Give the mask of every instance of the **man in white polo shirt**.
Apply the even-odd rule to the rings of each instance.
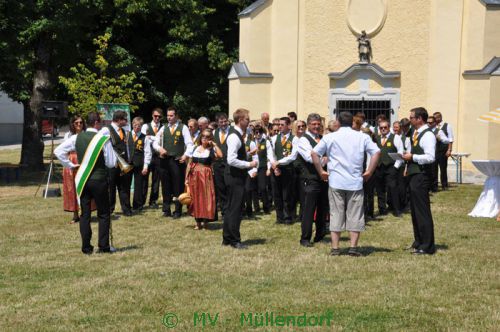
[[[360,233],[365,229],[363,198],[363,181],[371,177],[377,166],[380,155],[380,151],[376,144],[367,135],[352,129],[353,115],[348,112],[341,112],[339,116],[340,129],[323,137],[313,150],[311,154],[316,169],[323,180],[329,182],[330,228],[332,239],[331,255],[336,256],[340,255],[339,245],[341,232],[347,230],[350,234],[350,247],[348,254],[352,256],[360,256],[357,246]],[[363,174],[363,164],[365,153],[369,154],[371,158],[368,168]],[[326,172],[321,167],[320,157],[325,155],[329,158]]]

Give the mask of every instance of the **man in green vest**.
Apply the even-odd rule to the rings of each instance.
[[[403,154],[403,145],[399,136],[390,133],[390,123],[386,120],[382,120],[379,124],[380,135],[377,136],[376,141],[378,147],[381,151],[381,154],[375,174],[376,182],[376,189],[378,201],[379,215],[387,215],[387,201],[390,200],[394,216],[399,217],[401,216],[400,202],[398,188],[398,171],[403,163],[401,160],[396,161],[389,156],[389,153],[394,153]]]
[[[319,114],[313,113],[307,117],[307,130],[299,140],[298,147],[298,156],[297,161],[300,172],[300,180],[305,183],[305,196],[301,227],[302,232],[301,234],[300,245],[307,247],[312,247],[311,238],[312,240],[312,226],[315,220],[316,228],[316,233],[314,238],[314,242],[320,242],[324,237],[326,233],[325,227],[328,208],[328,183],[322,180],[316,170],[312,160],[311,153],[316,145],[319,143],[322,137],[319,133],[321,125],[321,118]],[[327,160],[325,156],[322,161],[325,167]]]
[[[407,171],[410,178],[409,184],[410,188],[410,202],[413,228],[414,230],[413,254],[423,255],[428,254],[434,254],[436,250],[434,239],[434,233],[433,220],[430,205],[429,191],[432,179],[432,164],[435,160],[436,144],[436,138],[427,125],[428,114],[425,108],[419,107],[411,110],[410,120],[414,130],[411,136],[411,151],[404,154],[402,158],[408,162],[408,166]]]
[[[167,110],[167,124],[160,129],[155,138],[153,148],[160,154],[160,175],[162,188],[163,204],[162,210],[164,217],[172,217],[170,205],[174,199],[175,209],[173,219],[181,218],[182,206],[177,199],[184,190],[184,184],[186,165],[186,161],[192,150],[193,144],[188,127],[183,124],[179,121],[176,109],[170,106]]]
[[[94,200],[97,208],[97,215],[99,222],[98,246],[101,253],[110,253],[116,250],[110,246],[109,235],[110,223],[109,190],[107,180],[107,169],[115,167],[117,160],[110,141],[108,137],[104,136],[98,132],[101,127],[101,119],[97,112],[88,113],[87,120],[88,129],[84,132],[73,136],[65,141],[57,147],[54,153],[61,162],[63,166],[73,169],[78,169],[76,186],[82,212],[81,218],[79,223],[82,242],[82,252],[85,254],[92,254],[94,249],[91,243],[92,231],[90,226],[91,210],[91,200]],[[68,159],[68,153],[75,150],[77,154],[78,164],[74,164]],[[83,173],[87,174],[83,179],[78,176]]]
[[[454,138],[453,135],[453,130],[451,125],[442,121],[442,114],[439,112],[435,112],[433,115],[435,119],[437,128],[442,132],[442,136],[438,140],[436,150],[436,163],[439,168],[441,184],[443,190],[447,190],[449,186],[448,183],[447,171],[448,163],[448,158],[451,156]],[[436,189],[438,187],[437,166],[436,168],[436,177],[434,180],[434,185]],[[442,139],[444,135],[445,139]]]
[[[292,162],[296,160],[298,152],[298,138],[293,135],[290,130],[290,126],[291,122],[289,117],[282,117],[279,121],[279,125],[280,133],[272,138],[272,144],[274,148],[275,160],[272,164],[273,171],[272,179],[274,199],[278,224],[286,224],[288,225],[293,223],[293,188],[295,172]]]
[[[152,145],[156,136],[156,135],[162,126],[161,119],[163,114],[163,110],[159,107],[155,107],[152,112],[152,121],[149,123],[143,125],[141,129],[142,134],[146,135],[147,139],[149,143],[152,154],[151,162],[149,165],[149,171],[151,174],[151,180],[152,180],[150,193],[149,200],[149,208],[158,208],[157,202],[159,195],[160,182],[159,169],[160,160],[159,155],[155,150],[154,152]],[[145,178],[145,183],[144,185],[146,189],[148,188],[148,182],[149,174]],[[146,202],[147,191],[144,194],[144,202]]]
[[[216,113],[216,119],[218,123],[218,128],[214,132],[214,143],[219,147],[223,154],[223,158],[217,159],[213,162],[214,179],[214,183],[216,195],[216,203],[223,217],[226,209],[227,195],[227,187],[225,181],[225,169],[227,166],[227,138],[231,131],[231,127],[229,126],[228,115],[224,113]]]

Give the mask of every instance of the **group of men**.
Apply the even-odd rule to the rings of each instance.
[[[176,108],[170,107],[166,113],[166,123],[162,124],[163,111],[159,108],[152,109],[152,122],[144,124],[141,118],[133,118],[131,131],[127,131],[127,113],[119,111],[115,112],[111,125],[100,128],[101,121],[97,113],[90,114],[87,122],[91,129],[59,147],[58,157],[70,151],[77,150],[79,164],[93,147],[91,139],[98,133],[106,141],[96,160],[105,159],[92,165],[89,179],[84,183],[80,199],[82,210],[80,228],[82,235],[82,252],[92,252],[89,237],[90,197],[96,200],[101,229],[109,225],[109,216],[114,210],[117,189],[124,217],[143,209],[147,199],[149,172],[152,176],[149,207],[156,208],[160,184],[163,198],[163,216],[176,219],[182,215],[182,206],[176,198],[183,192],[186,167],[194,147],[199,143],[200,132],[208,127],[214,130],[214,141],[223,152],[223,158],[215,161],[213,167],[217,206],[223,220],[223,244],[238,249],[244,249],[239,230],[243,216],[252,217],[255,209],[259,210],[261,200],[263,213],[270,213],[272,202],[276,210],[276,223],[289,225],[299,218],[301,225],[300,245],[308,247],[322,240],[328,232],[327,224],[332,235],[332,255],[340,254],[339,243],[340,231],[350,231],[351,243],[348,254],[352,256],[360,256],[357,246],[360,232],[364,230],[366,212],[373,214],[366,206],[370,196],[366,194],[368,181],[375,181],[380,214],[386,214],[388,204],[397,217],[402,213],[406,204],[400,193],[408,191],[415,234],[415,241],[412,246],[416,254],[431,254],[435,252],[432,216],[430,211],[429,190],[434,189],[435,161],[439,160],[438,151],[444,151],[445,158],[451,152],[450,125],[433,128],[432,119],[440,126],[441,119],[438,113],[429,118],[424,108],[413,109],[410,117],[391,129],[388,121],[382,117],[377,118],[377,127],[370,127],[365,121],[359,129],[354,124],[352,114],[344,112],[328,126],[330,133],[323,137],[324,120],[317,114],[309,114],[306,122],[297,120],[295,112],[269,122],[269,114],[262,114],[261,120],[250,124],[249,112],[241,108],[234,112],[232,127],[226,114],[219,113],[214,124],[206,118],[192,119],[185,125],[179,120]],[[109,196],[107,211],[102,200],[102,191],[97,195],[92,189],[92,180],[107,169],[108,186],[106,192]],[[107,232],[100,233],[99,248],[105,252],[109,251],[109,243],[104,240]],[[134,177],[134,198],[130,205],[130,192],[132,173]],[[447,188],[446,171],[441,168],[442,187]],[[81,165],[73,165],[60,158],[65,166],[75,168]],[[122,162],[134,166],[130,173]],[[296,214],[296,206],[300,201],[301,213]],[[313,223],[317,230],[313,238]],[[446,151],[438,144],[447,145]],[[294,124],[297,134],[291,132]]]

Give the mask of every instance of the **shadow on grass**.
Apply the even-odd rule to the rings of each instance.
[[[241,242],[244,244],[249,246],[258,245],[262,245],[266,243],[267,241],[266,239],[262,238],[258,238],[256,239],[251,239]]]
[[[365,246],[360,246],[362,247],[358,247],[359,251],[361,252],[362,256],[368,256],[372,254],[373,253],[379,252],[388,253],[395,251],[394,250],[386,248],[381,247]]]
[[[445,244],[436,244],[435,246],[437,250],[441,251],[445,251],[449,249],[449,246]]]
[[[116,252],[124,252],[132,250],[137,250],[142,248],[142,247],[135,245],[131,245],[124,247],[116,248]]]

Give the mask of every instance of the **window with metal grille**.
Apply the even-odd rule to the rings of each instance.
[[[367,100],[363,98],[356,100],[337,100],[335,115],[338,116],[340,112],[346,111],[350,112],[354,115],[358,112],[362,112],[365,114],[366,120],[370,125],[375,126],[376,122],[376,118],[379,114],[383,114],[390,120],[392,111],[391,104],[391,100]]]

